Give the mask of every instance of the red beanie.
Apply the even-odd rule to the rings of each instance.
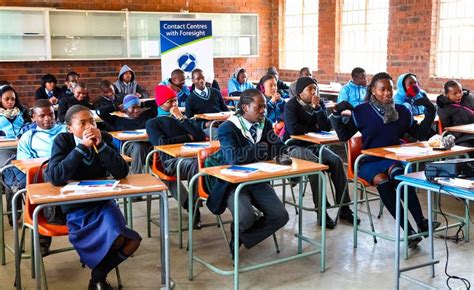
[[[168,100],[174,98],[178,97],[177,96],[176,92],[167,86],[165,85],[160,85],[155,87],[155,97],[157,106],[161,106],[163,104]]]

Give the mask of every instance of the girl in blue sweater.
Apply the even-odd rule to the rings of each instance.
[[[261,78],[260,83],[259,81],[258,89],[264,94],[266,102],[266,109],[267,117],[273,124],[277,122],[282,120],[282,114],[284,110],[285,102],[282,97],[278,91],[277,80],[275,76],[270,74],[267,74]]]
[[[411,113],[405,106],[394,103],[393,94],[393,82],[391,76],[386,73],[377,73],[373,78],[367,89],[366,102],[354,108],[346,100],[336,106],[332,118],[332,123],[341,141],[348,141],[358,130],[362,135],[362,149],[367,149],[401,144],[400,140],[406,133],[419,140],[425,140],[436,113],[435,107],[426,96],[415,101],[415,105],[424,106],[425,110],[425,119],[419,124],[413,120]],[[397,161],[370,156],[366,156],[360,163],[359,176],[375,185],[382,201],[394,218],[396,209],[395,191],[399,182],[394,179],[397,175],[404,174],[404,164]],[[416,192],[411,187],[408,196],[408,206],[420,232],[426,232],[428,228],[428,221],[424,217]],[[421,241],[421,237],[411,237],[408,242],[409,248],[414,248]],[[408,222],[408,236],[416,233],[412,226]],[[341,115],[352,116],[348,119],[341,118]],[[435,222],[434,228],[440,226],[439,222]],[[401,210],[401,221],[403,221],[403,210]]]

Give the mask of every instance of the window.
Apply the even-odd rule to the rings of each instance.
[[[470,0],[440,0],[439,12],[439,26],[436,50],[435,75],[445,77],[459,77],[472,78],[474,75],[474,18],[471,16],[474,9],[474,1]]]
[[[313,70],[317,70],[318,44],[318,16],[319,0],[285,0],[284,35],[284,48],[282,54],[282,67],[286,69],[291,69],[298,70],[303,67],[309,67]]]
[[[354,67],[362,67],[369,73],[375,73],[386,70],[387,66],[387,44],[388,26],[389,0],[342,0],[342,9],[340,47],[339,72],[350,73]]]

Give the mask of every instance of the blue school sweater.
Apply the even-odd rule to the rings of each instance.
[[[57,124],[48,130],[37,127],[37,128],[30,130],[23,134],[19,141],[17,149],[17,159],[19,160],[37,158],[50,157],[53,143],[56,136],[61,133],[66,131],[66,126]]]
[[[193,90],[191,94],[187,100],[185,109],[185,113],[188,118],[192,118],[196,114],[211,113],[224,112],[229,110],[225,104],[221,94],[218,90],[208,87],[206,90],[206,97],[200,96],[197,91]],[[202,120],[197,120],[197,122],[201,128],[205,128],[204,124],[208,121]]]
[[[275,123],[283,119],[282,115],[284,111],[285,103],[286,103],[282,98],[274,104],[271,100],[271,97],[269,98],[265,96],[266,100],[266,106],[267,118],[273,123]]]

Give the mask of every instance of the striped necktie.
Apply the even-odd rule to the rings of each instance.
[[[258,124],[254,124],[250,127],[249,131],[255,143],[257,142],[257,130]]]

